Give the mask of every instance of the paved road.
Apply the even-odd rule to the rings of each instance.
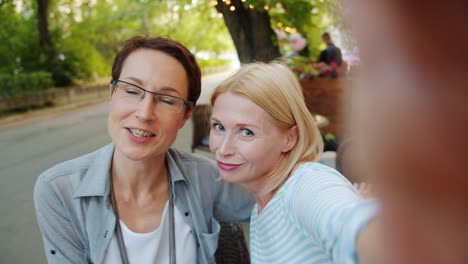
[[[56,163],[76,157],[94,150],[110,142],[107,132],[107,123],[108,103],[101,103],[73,111],[48,113],[46,117],[0,129],[0,238],[0,264],[7,263],[45,263],[45,257],[43,252],[41,239],[36,223],[32,198],[34,183],[39,174]],[[203,80],[203,91],[199,103],[207,103],[211,91],[215,85],[230,73],[211,75]],[[179,133],[175,146],[184,150],[190,151],[192,125],[189,121]]]

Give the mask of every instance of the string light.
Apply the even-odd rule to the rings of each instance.
[[[250,9],[254,9],[254,5],[252,4],[250,4],[249,7]]]
[[[223,16],[223,14],[221,13],[217,13],[217,16],[220,18],[224,17]]]
[[[236,7],[235,9],[235,6],[231,6],[230,9],[230,11],[235,11]]]
[[[246,0],[241,0],[242,2],[246,2]]]
[[[224,3],[227,5],[230,5],[232,3],[230,2],[232,1],[228,0]]]
[[[212,0],[212,4],[215,6],[217,6],[218,2],[216,0]]]
[[[264,8],[265,10],[269,10],[269,5],[265,5]]]
[[[283,25],[281,22],[278,22],[277,25],[280,29]]]

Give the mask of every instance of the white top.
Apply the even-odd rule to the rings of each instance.
[[[253,264],[264,263],[286,263],[290,264],[325,263],[338,263],[343,264],[356,263],[356,256],[355,241],[362,228],[376,215],[378,208],[376,200],[364,200],[347,179],[335,170],[321,164],[311,162],[300,165],[297,169],[269,202],[259,215],[257,204],[252,211],[250,226],[250,243],[251,259]]]
[[[161,263],[169,263],[169,222],[168,203],[166,203],[161,220],[160,226],[155,230],[149,233],[136,233],[129,229],[122,220],[120,222],[121,229],[129,261],[130,264]],[[196,246],[194,237],[191,228],[184,220],[184,218],[175,205],[174,207],[174,221],[175,233],[176,259],[177,263],[196,263]],[[116,264],[121,263],[121,259],[117,239],[114,233],[104,259],[104,264]]]

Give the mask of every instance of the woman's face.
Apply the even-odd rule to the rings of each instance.
[[[263,187],[258,183],[268,175],[279,162],[285,151],[290,150],[286,146],[288,142],[288,130],[280,129],[276,124],[273,118],[264,110],[249,99],[241,95],[235,94],[230,92],[226,92],[218,96],[213,106],[213,111],[211,119],[211,128],[209,144],[211,150],[214,154],[219,168],[221,177],[228,182],[244,183],[249,189],[253,190]]]
[[[175,140],[178,131],[185,123],[191,114],[185,114],[185,109],[175,113],[168,113],[161,110],[163,102],[155,103],[154,95],[146,93],[142,101],[127,99],[131,94],[132,90],[125,89],[123,85],[117,87],[111,98],[111,104],[108,122],[108,130],[117,150],[129,159],[134,160],[143,160],[151,158],[163,157]],[[149,91],[179,97],[187,101],[188,93],[188,83],[185,70],[178,61],[162,52],[149,49],[138,49],[131,53],[125,60],[119,79],[143,88]]]

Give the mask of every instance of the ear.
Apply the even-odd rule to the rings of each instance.
[[[299,132],[297,127],[296,125],[288,129],[284,144],[281,150],[285,153],[291,150],[296,144],[298,140]]]
[[[194,112],[195,106],[193,106],[185,115],[179,126],[179,128],[182,128],[185,124],[187,121],[188,120],[189,120],[193,112]]]

